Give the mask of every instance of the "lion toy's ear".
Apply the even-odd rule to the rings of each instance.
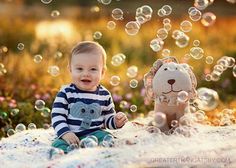
[[[153,63],[153,65],[149,72],[144,75],[144,83],[145,91],[146,95],[149,99],[154,100],[155,96],[153,90],[153,79],[156,73],[163,64],[169,62],[173,62],[178,63],[177,59],[175,57],[169,56],[170,57],[166,57],[162,59],[159,59]]]

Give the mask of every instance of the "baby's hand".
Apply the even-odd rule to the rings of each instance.
[[[62,139],[66,141],[67,143],[71,145],[71,144],[78,145],[79,145],[80,140],[79,139],[73,132],[69,132],[65,134],[62,136]]]
[[[115,116],[115,124],[117,128],[120,128],[125,125],[126,122],[128,122],[128,119],[126,115],[122,112],[118,112]]]

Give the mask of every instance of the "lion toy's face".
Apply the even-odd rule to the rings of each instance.
[[[167,95],[165,96],[172,95],[175,93],[177,94],[182,91],[186,91],[186,92],[190,93],[193,87],[192,84],[191,78],[189,74],[189,69],[190,67],[186,64],[180,64],[173,62],[168,62],[170,63],[165,63],[159,68],[154,77],[152,83],[153,81],[153,91],[155,94],[155,96]]]

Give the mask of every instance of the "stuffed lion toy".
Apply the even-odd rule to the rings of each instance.
[[[164,113],[166,117],[166,123],[160,127],[159,126],[160,130],[164,132],[169,130],[171,127],[171,120],[179,120],[184,114],[184,113],[189,111],[189,100],[195,98],[197,92],[196,91],[197,82],[196,78],[189,65],[185,63],[180,64],[175,57],[167,57],[162,59],[158,59],[153,65],[153,66],[148,73],[144,75],[144,84],[147,97],[154,100],[154,113]],[[183,102],[178,102],[178,94],[183,91],[187,94],[187,99]]]

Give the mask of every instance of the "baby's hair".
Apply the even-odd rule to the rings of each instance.
[[[91,41],[82,41],[75,45],[71,52],[71,57],[70,55],[69,64],[71,61],[72,56],[82,53],[90,53],[95,51],[101,54],[103,59],[103,64],[104,64],[103,68],[106,69],[107,69],[106,65],[106,61],[107,57],[106,53],[104,49],[99,43]]]

